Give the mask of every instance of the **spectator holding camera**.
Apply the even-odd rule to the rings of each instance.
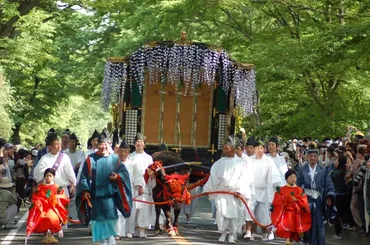
[[[365,217],[367,214],[366,225],[366,231],[369,236],[370,232],[370,159],[369,159],[366,164],[366,171],[364,189],[365,206]]]
[[[6,162],[10,172],[10,176],[9,178],[11,182],[14,182],[15,178],[14,167],[15,167],[15,163],[17,159],[16,158],[16,146],[10,143],[7,143],[4,145],[6,153],[3,155],[5,155],[7,160]]]
[[[298,165],[299,168],[306,164],[305,161],[306,150],[306,146],[304,142],[300,140],[299,139],[296,143],[296,154],[295,158],[297,159]]]
[[[365,158],[366,152],[366,147],[362,146],[358,148],[357,157],[356,161],[352,166],[353,189],[351,203],[351,211],[355,222],[357,227],[356,231],[359,235],[365,233],[365,215],[364,210],[365,212],[364,205],[364,182],[362,177],[360,173],[363,168],[363,165],[366,164]]]
[[[334,168],[335,162],[337,161],[338,157],[337,148],[338,150],[338,144],[331,144],[327,149],[327,156],[328,164],[325,166],[328,168],[328,172],[332,171]]]
[[[353,181],[353,185],[355,186],[359,186],[364,180],[366,174],[367,164],[370,158],[370,155],[366,154],[364,160],[365,160],[361,166],[359,167],[359,171],[357,175],[355,177]]]
[[[363,224],[364,232],[369,232],[369,214],[370,216],[369,206],[370,196],[368,192],[369,192],[370,167],[370,155],[366,153],[364,158],[365,160],[363,163],[359,168],[359,170],[353,181],[353,185],[356,190],[360,194],[358,195],[359,201],[359,210],[361,218]],[[362,230],[360,230],[359,233],[362,233]]]
[[[6,145],[1,146],[0,151],[0,177],[7,177],[11,182],[12,180],[11,175],[11,171],[9,166],[8,163],[8,156],[9,154],[7,149],[10,144],[8,143],[4,144]]]

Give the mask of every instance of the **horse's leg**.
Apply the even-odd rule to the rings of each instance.
[[[161,209],[162,205],[155,205],[155,210],[156,216],[154,229],[156,234],[160,232],[159,217],[161,213]],[[161,191],[157,185],[152,191],[153,200],[154,202],[158,202],[162,201],[160,199],[162,198],[158,197],[158,193]]]
[[[161,212],[161,206],[163,205],[155,205],[156,218],[155,223],[155,228],[154,226],[155,232],[156,234],[160,233],[161,229],[160,228],[159,219]]]
[[[173,228],[171,217],[171,207],[167,205],[163,205],[163,209],[166,220],[166,228],[168,232],[168,235],[171,236],[176,236],[176,233]]]
[[[181,209],[174,209],[174,220],[173,225],[175,229],[176,235],[179,235],[178,228],[178,220],[180,213]]]

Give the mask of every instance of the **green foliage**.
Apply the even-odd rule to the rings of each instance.
[[[14,89],[16,104],[12,109],[12,114],[16,129],[19,133],[20,126],[26,121],[30,121],[45,120],[49,114],[53,114],[53,110],[57,103],[63,101],[67,96],[68,90],[64,83],[63,79],[57,76],[58,72],[52,68],[52,64],[58,60],[52,54],[54,48],[53,44],[53,40],[55,33],[55,25],[51,22],[45,22],[43,21],[51,15],[39,10],[32,10],[29,14],[21,17],[19,22],[14,25],[20,33],[15,39],[11,38],[4,38],[4,44],[7,54],[0,58],[0,62],[5,68],[6,73],[11,85]],[[16,134],[13,139],[17,143],[19,140]]]
[[[31,147],[38,143],[45,143],[46,132],[53,127],[59,135],[67,128],[76,133],[82,148],[86,149],[86,143],[88,139],[96,128],[100,132],[103,128],[107,127],[107,122],[112,119],[109,114],[103,111],[98,101],[93,101],[85,99],[81,96],[71,96],[67,103],[60,103],[56,109],[56,113],[50,117],[48,121],[26,121],[23,125],[23,129],[21,135],[22,139],[24,139],[24,144]]]
[[[370,122],[370,116],[366,112],[370,106],[368,81],[370,69],[370,17],[369,13],[370,1],[328,1],[288,0],[284,1],[226,0],[141,0],[137,1],[117,0],[108,1],[70,0],[61,2],[49,0],[35,1],[0,1],[0,62],[13,90],[16,105],[7,124],[15,123],[14,132],[21,130],[22,137],[30,144],[42,141],[50,125],[61,130],[67,127],[77,132],[84,142],[94,129],[104,127],[110,115],[102,114],[98,108],[105,58],[112,56],[126,56],[144,44],[151,41],[179,39],[181,31],[186,31],[189,40],[199,41],[223,47],[237,62],[256,64],[259,101],[254,116],[238,119],[238,128],[243,127],[257,135],[278,135],[289,138],[294,135],[319,137],[344,135],[347,126],[352,125],[363,130]],[[7,114],[0,106],[0,115]]]
[[[19,143],[21,134],[26,145],[44,141],[44,136],[51,123],[55,123],[52,127],[58,128],[59,121],[52,120],[59,117],[58,111],[61,105],[67,105],[69,97],[77,94],[89,97],[95,94],[96,99],[99,89],[95,86],[100,83],[91,71],[95,66],[83,57],[90,52],[88,43],[93,40],[89,35],[80,30],[87,21],[88,15],[73,11],[69,8],[56,8],[55,1],[43,1],[38,7],[31,9],[27,15],[18,16],[19,20],[11,25],[17,32],[16,38],[9,36],[1,39],[0,50],[0,64],[4,66],[6,74],[14,91],[16,103],[11,112],[12,119],[15,123],[13,141]],[[94,56],[95,62],[101,66],[104,62]],[[81,25],[81,16],[86,17]],[[102,67],[99,73],[102,78]],[[6,132],[10,134],[8,126]],[[0,33],[2,26],[0,21]],[[100,53],[96,51],[95,55]],[[100,114],[99,118],[103,118]]]
[[[5,77],[3,75],[3,71],[0,66],[0,96],[1,100],[0,105],[0,138],[8,139],[10,136],[11,128],[13,125],[13,123],[9,115],[9,108],[13,105],[14,105],[12,98],[12,92],[10,88],[9,84]]]
[[[9,21],[12,17],[18,15],[19,13],[17,9],[18,8],[18,4],[17,3],[4,0],[1,0],[0,3],[0,5],[2,9],[2,13],[0,21],[3,22]]]
[[[344,18],[346,23],[344,25],[337,17],[337,10],[332,5],[333,11],[326,11],[321,2],[317,7],[318,1],[314,3],[307,3],[306,7],[317,11],[299,11],[301,23],[294,25],[294,21],[289,21],[292,12],[297,15],[298,11],[290,6],[273,4],[268,7],[271,16],[276,20],[286,24],[280,24],[276,29],[278,36],[263,34],[267,38],[251,45],[249,49],[254,56],[251,60],[258,66],[258,85],[261,97],[260,109],[263,120],[263,124],[258,127],[256,133],[261,134],[280,135],[289,137],[298,134],[302,136],[311,135],[315,137],[332,136],[343,136],[348,125],[354,124],[363,129],[370,120],[369,116],[363,113],[370,105],[365,91],[368,87],[365,82],[368,76],[370,63],[368,58],[369,48],[369,17],[359,17],[355,6],[344,6],[345,9],[351,9]]]
[[[366,83],[369,73],[369,17],[363,13],[370,5],[355,1],[334,2],[320,1],[213,1],[213,6],[198,6],[197,10],[191,13],[196,19],[202,22],[217,38],[214,43],[219,43],[240,61],[245,61],[255,64],[257,68],[257,82],[260,103],[256,109],[258,115],[254,118],[246,118],[241,126],[246,128],[258,135],[278,135],[289,137],[297,134],[302,136],[309,135],[316,137],[344,135],[347,126],[352,123],[362,129],[369,123],[370,117],[363,112],[370,106],[367,93],[368,87]],[[342,9],[345,14],[338,16]]]

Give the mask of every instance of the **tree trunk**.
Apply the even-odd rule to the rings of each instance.
[[[18,145],[16,144],[21,144],[20,131],[22,124],[23,123],[16,123],[14,128],[12,129],[13,131],[12,140],[13,144]]]
[[[326,8],[326,22],[331,23],[331,4],[329,3],[327,3]]]
[[[16,36],[15,32],[14,27],[13,25],[19,20],[21,16],[29,14],[30,11],[39,4],[40,4],[40,0],[30,0],[28,1],[20,1],[19,8],[18,6],[19,15],[14,16],[11,18],[5,23],[0,25],[0,37],[10,37],[15,38]]]
[[[258,91],[256,91],[256,104],[254,109],[254,113],[253,113],[256,126],[257,125],[261,125],[261,121],[260,108],[260,97]]]
[[[345,13],[344,7],[344,3],[345,2],[341,1],[338,13],[339,19],[339,23],[342,25],[346,24],[345,23],[344,17]]]

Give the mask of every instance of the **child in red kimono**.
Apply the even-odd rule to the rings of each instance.
[[[276,236],[286,239],[285,245],[291,245],[293,241],[299,241],[299,237],[303,236],[303,233],[309,230],[311,226],[311,216],[309,211],[308,200],[302,188],[297,186],[296,183],[297,178],[294,170],[290,169],[285,173],[285,178],[287,182],[287,186],[277,187],[277,191],[274,196],[272,204],[271,219],[273,224],[276,228]]]
[[[36,190],[32,197],[32,205],[30,208],[28,217],[26,230],[27,234],[26,243],[28,238],[33,232],[40,233],[44,233],[44,237],[41,242],[44,244],[53,244],[58,243],[58,241],[53,234],[57,234],[59,238],[63,236],[62,225],[66,224],[68,216],[68,209],[69,199],[65,195],[63,189],[54,183],[55,171],[49,167],[44,173],[44,181],[38,185]]]

